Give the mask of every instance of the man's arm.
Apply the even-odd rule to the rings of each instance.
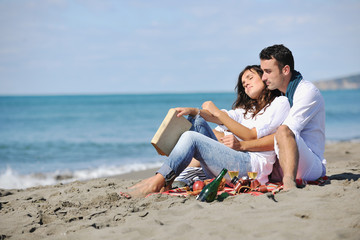
[[[235,150],[240,151],[249,151],[253,152],[258,151],[256,152],[265,151],[270,151],[274,150],[274,135],[276,134],[272,134],[262,138],[254,140],[243,141],[239,141],[234,135],[228,135],[221,138],[221,142],[225,145]]]

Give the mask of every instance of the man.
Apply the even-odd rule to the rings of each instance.
[[[303,80],[301,74],[294,69],[294,60],[291,51],[283,45],[273,45],[262,50],[260,54],[260,59],[261,67],[264,72],[262,79],[271,90],[277,89],[287,96],[291,107],[289,115],[278,129],[275,135],[271,135],[257,140],[240,142],[231,136],[229,136],[223,139],[224,144],[235,149],[252,151],[267,150],[275,149],[283,174],[282,178],[285,191],[296,187],[296,178],[300,178],[307,181],[315,180],[325,175],[325,168],[326,160],[323,159],[325,144],[325,108],[324,101],[320,92],[311,82]]]

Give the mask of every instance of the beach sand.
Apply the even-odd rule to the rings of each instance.
[[[273,200],[265,194],[257,197],[246,194],[229,197],[221,202],[204,203],[198,201],[193,197],[186,198],[169,196],[158,194],[141,199],[127,199],[120,197],[118,193],[142,179],[153,175],[155,170],[151,170],[112,177],[52,186],[35,187],[23,190],[0,190],[0,240],[5,239],[198,239],[303,239],[360,239],[360,143],[343,142],[345,143],[327,144],[326,151],[328,184],[322,186],[308,185],[304,188],[276,194]]]

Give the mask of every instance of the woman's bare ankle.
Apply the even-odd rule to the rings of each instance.
[[[162,191],[161,190],[165,185],[165,181],[164,177],[160,174],[156,174],[156,175],[147,179],[145,179],[139,183],[130,188],[129,187],[130,191],[128,193],[133,197],[144,197],[151,193],[154,193]]]

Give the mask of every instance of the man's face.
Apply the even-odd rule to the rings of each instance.
[[[284,93],[286,92],[286,86],[284,90],[284,76],[282,72],[279,68],[278,65],[277,61],[273,58],[269,60],[260,60],[261,68],[263,70],[263,74],[262,79],[268,87],[268,89],[272,90],[277,89]]]

